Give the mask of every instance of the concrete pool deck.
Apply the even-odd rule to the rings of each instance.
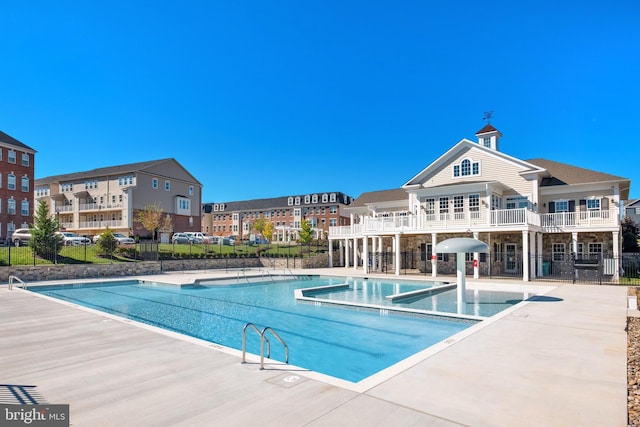
[[[71,425],[76,426],[407,426],[627,426],[627,287],[543,284],[557,286],[543,297],[523,305],[440,347],[437,351],[390,369],[383,380],[350,387],[278,364],[261,371],[255,360],[243,365],[238,352],[145,327],[42,297],[20,289],[11,291],[0,285],[0,388],[9,385],[31,386],[39,402],[70,405]],[[298,270],[300,274],[362,275],[352,269]],[[197,273],[163,274],[163,281],[183,281]],[[238,274],[210,271],[205,276],[232,276]],[[0,389],[0,403],[10,403],[6,394]]]

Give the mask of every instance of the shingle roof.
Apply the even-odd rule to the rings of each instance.
[[[626,180],[624,178],[609,174],[600,172],[546,159],[539,158],[526,161],[547,170],[550,175],[548,178],[543,178],[541,186],[572,184],[591,183],[605,181]]]
[[[363,207],[368,204],[375,203],[397,201],[402,200],[406,200],[408,197],[407,190],[400,188],[392,189],[384,190],[362,193],[349,207]]]
[[[1,131],[0,132],[0,142],[18,147],[35,152],[32,148],[14,138],[7,134]]]
[[[143,171],[149,168],[168,161],[178,162],[172,158],[166,158],[162,159],[126,164],[122,165],[105,167],[92,169],[91,170],[58,175],[35,179],[35,185],[40,185],[55,182],[78,180],[99,176],[108,176]]]
[[[526,161],[547,170],[549,177],[542,178],[540,186],[545,187],[561,185],[580,184],[585,184],[612,181],[618,181],[620,190],[620,199],[625,201],[628,197],[630,189],[630,179],[601,172],[582,168],[567,164],[544,159],[532,159]]]
[[[301,203],[295,207],[306,206],[326,205],[329,203],[323,203],[319,202],[315,203],[303,203],[305,196],[312,195],[308,193],[303,195],[284,196],[272,198],[255,199],[240,201],[235,201],[220,203],[202,203],[205,213],[209,213],[209,206],[223,203],[225,211],[249,211],[266,210],[285,207],[289,209],[289,197],[300,197]],[[335,194],[338,202],[330,202],[333,203],[343,203],[346,195],[340,192],[324,192],[311,194]],[[351,197],[347,196],[347,200],[350,201]]]

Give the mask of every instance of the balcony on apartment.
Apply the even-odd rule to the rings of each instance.
[[[111,210],[115,209],[118,210],[122,209],[124,205],[122,202],[108,203],[96,203],[93,202],[89,203],[79,203],[79,211],[98,211]]]
[[[540,229],[545,232],[554,233],[573,231],[587,231],[595,227],[617,227],[619,223],[616,209],[553,213],[537,213],[527,208],[484,210],[448,213],[427,214],[423,212],[417,215],[405,212],[383,214],[376,217],[363,217],[361,223],[344,226],[334,226],[329,228],[329,238],[356,237],[365,234],[387,234],[402,233],[465,232],[469,230],[492,228],[506,230],[510,229],[519,230],[526,228]]]

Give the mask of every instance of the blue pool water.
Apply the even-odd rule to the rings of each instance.
[[[465,304],[459,308],[457,302],[457,290],[453,289],[430,296],[421,296],[394,301],[389,300],[387,296],[404,293],[446,284],[442,282],[426,282],[421,284],[401,282],[383,282],[367,279],[350,278],[344,282],[350,286],[346,289],[335,289],[306,294],[320,301],[342,301],[357,304],[368,304],[385,306],[391,308],[405,308],[414,310],[435,311],[444,313],[461,314],[471,316],[490,317],[526,299],[528,295],[521,292],[475,290],[467,289],[465,295]]]
[[[259,328],[272,327],[289,346],[289,364],[354,382],[359,381],[388,367],[471,326],[473,321],[395,314],[391,311],[361,310],[323,304],[319,305],[296,301],[294,297],[294,289],[345,283],[345,278],[315,277],[311,280],[271,282],[207,286],[205,281],[195,286],[176,286],[130,281],[34,287],[29,290],[64,300],[195,337],[238,350],[242,349],[242,331],[247,323],[253,323]],[[260,354],[259,335],[249,331],[247,335],[247,352]],[[284,361],[284,348],[275,340],[271,340],[271,358]]]

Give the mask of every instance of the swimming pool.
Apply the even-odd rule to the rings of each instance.
[[[180,286],[134,280],[109,282],[29,287],[32,291],[148,324],[157,326],[238,350],[242,349],[242,331],[247,323],[254,323],[258,328],[271,327],[285,341],[289,349],[289,364],[353,382],[360,381],[475,324],[473,320],[440,318],[432,316],[397,314],[390,310],[357,310],[329,304],[311,304],[297,301],[293,296],[296,289],[345,283],[346,278],[313,276],[311,280],[289,280],[239,284],[216,285],[214,281],[201,281],[198,285]],[[258,334],[247,333],[247,352],[260,354],[260,340]],[[285,349],[272,339],[270,358],[285,361]]]
[[[465,302],[462,307],[458,307],[457,300],[457,291],[455,283],[445,282],[424,282],[420,283],[397,281],[382,282],[365,278],[348,278],[344,283],[345,287],[322,287],[301,293],[308,299],[329,302],[378,306],[391,309],[421,311],[473,318],[482,318],[492,316],[530,297],[530,292],[524,291],[500,291],[484,290],[476,288],[465,290]],[[433,292],[420,292],[420,290],[433,290]]]

